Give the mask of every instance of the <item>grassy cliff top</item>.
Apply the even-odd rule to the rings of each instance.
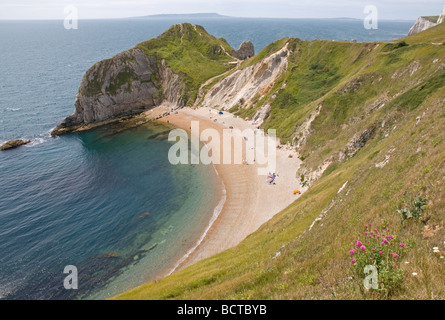
[[[437,22],[439,18],[439,16],[423,16],[421,17],[431,22],[436,23],[437,23]]]
[[[231,67],[226,63],[235,59],[229,55],[233,50],[226,40],[222,38],[217,39],[213,36],[209,35],[203,27],[186,23],[174,25],[158,37],[138,44],[135,48],[141,48],[147,55],[165,59],[166,63],[173,71],[181,76],[187,85],[188,102],[192,104],[195,99],[200,85],[209,79],[225,72]]]

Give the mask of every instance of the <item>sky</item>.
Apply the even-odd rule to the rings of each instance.
[[[365,6],[374,5],[377,9],[379,19],[414,20],[419,16],[439,15],[445,5],[445,0],[325,0],[219,0],[215,1],[209,0],[73,0],[0,0],[0,19],[23,20],[50,19],[63,20],[68,15],[64,12],[65,6],[72,5],[77,9],[78,19],[99,19],[132,17],[159,14],[204,13],[209,12],[238,17],[300,18],[325,18],[346,17],[363,19],[368,15],[364,13]]]

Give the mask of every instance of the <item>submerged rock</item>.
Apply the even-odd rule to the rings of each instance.
[[[31,140],[23,140],[17,139],[19,140],[12,140],[5,143],[0,147],[1,152],[2,151],[16,148],[23,145],[27,144],[31,142]]]

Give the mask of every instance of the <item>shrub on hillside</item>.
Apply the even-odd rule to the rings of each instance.
[[[356,239],[353,247],[349,252],[352,265],[351,270],[355,279],[361,287],[367,290],[372,290],[382,294],[387,297],[393,294],[396,290],[400,289],[403,281],[403,271],[400,266],[401,257],[405,256],[406,245],[397,239],[397,236],[391,234],[389,229],[384,230],[372,229],[370,225],[365,227],[364,232],[359,234]],[[369,284],[369,278],[367,272],[375,267],[376,273],[376,283],[372,282],[372,289],[366,286],[366,280]]]

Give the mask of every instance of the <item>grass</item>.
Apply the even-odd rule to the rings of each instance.
[[[426,16],[422,17],[429,21],[434,23],[438,23],[437,22],[439,18],[439,16]]]
[[[291,55],[289,69],[279,80],[287,86],[276,86],[277,95],[272,106],[271,116],[264,126],[278,128],[278,134],[289,141],[298,126],[321,102],[321,113],[312,124],[312,132],[302,150],[305,167],[316,168],[326,159],[334,161],[320,178],[296,201],[235,247],[197,263],[156,282],[146,284],[115,297],[119,299],[392,299],[445,299],[445,262],[431,249],[436,246],[445,251],[445,231],[444,224],[445,200],[443,196],[445,180],[445,116],[445,91],[444,70],[431,61],[445,57],[444,47],[430,44],[445,30],[442,25],[426,33],[403,39],[408,44],[389,50],[386,44],[371,43],[367,44],[319,41],[298,42]],[[351,279],[352,271],[348,252],[358,232],[367,224],[390,230],[405,242],[407,255],[401,264],[402,285],[389,296],[363,290],[355,279]],[[375,127],[374,135],[352,157],[339,161],[336,156],[356,134],[370,127]],[[402,225],[399,211],[418,196],[429,200],[421,219],[408,219]],[[436,231],[425,236],[426,225]],[[309,228],[317,217],[322,217],[309,232]],[[375,166],[389,158],[384,166]],[[346,183],[345,190],[338,191]]]
[[[197,96],[200,87],[202,83],[211,78],[228,71],[230,67],[227,63],[234,59],[225,53],[234,51],[224,39],[217,39],[209,34],[200,26],[194,26],[187,23],[172,26],[171,28],[157,38],[143,42],[135,47],[140,48],[149,56],[156,56],[159,60],[164,59],[169,67],[171,67],[174,73],[179,74],[186,85],[185,102],[189,105],[193,104]]]

